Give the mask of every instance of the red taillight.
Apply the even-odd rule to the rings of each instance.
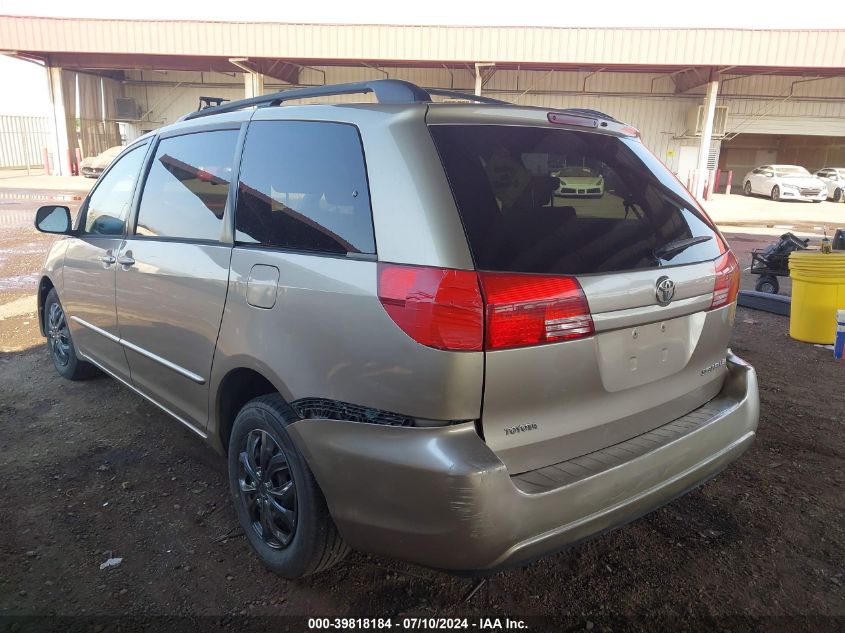
[[[595,332],[586,298],[577,280],[571,277],[558,277],[535,275],[479,272],[486,308],[486,326],[485,349],[493,350],[556,342],[589,336]]]
[[[468,271],[380,263],[378,269],[378,289],[380,301],[394,322],[408,335],[421,344],[440,349],[470,351],[482,350],[483,328],[483,305],[476,272]]]
[[[474,351],[503,349],[564,341],[593,335],[594,328],[586,298],[577,280],[571,277],[465,271],[419,266],[380,263],[378,269],[378,298],[393,321],[414,340],[426,346],[452,351]]]
[[[736,298],[739,289],[740,273],[738,262],[731,251],[727,251],[715,261],[715,280],[713,296],[711,304],[711,309],[718,308],[733,302]]]

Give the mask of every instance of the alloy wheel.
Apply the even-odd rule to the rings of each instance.
[[[241,498],[245,506],[253,528],[265,544],[275,549],[283,549],[290,544],[295,534],[297,523],[297,506],[296,487],[287,457],[273,437],[266,430],[254,429],[246,436],[245,449],[239,454],[239,487]]]
[[[71,350],[70,337],[67,322],[62,307],[57,303],[53,303],[49,308],[47,320],[47,333],[49,346],[55,362],[63,367],[69,363]]]

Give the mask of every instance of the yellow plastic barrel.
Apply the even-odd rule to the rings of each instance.
[[[792,295],[790,315],[790,336],[797,340],[821,344],[830,344],[834,342],[837,324],[836,319],[837,310],[845,308],[845,252],[824,253],[813,250],[791,252],[789,259],[789,268],[792,281]]]

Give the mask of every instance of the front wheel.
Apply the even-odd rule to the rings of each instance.
[[[48,348],[52,362],[60,375],[70,380],[82,380],[97,375],[98,371],[94,366],[78,358],[71,336],[66,316],[55,289],[51,289],[46,298],[44,306],[44,331],[48,340]]]
[[[771,191],[771,199],[774,201],[778,201],[780,198],[780,191],[778,186],[774,186]]]
[[[239,521],[247,539],[260,560],[268,569],[285,578],[299,578],[329,569],[343,559],[349,550],[337,531],[321,491],[304,458],[288,434],[286,427],[297,419],[290,408],[278,394],[257,397],[247,403],[236,417],[229,442],[228,465],[230,489]]]
[[[747,196],[751,196],[752,194],[752,189],[751,184],[750,182],[746,182],[743,190],[745,195]]]
[[[833,197],[833,201],[836,202],[841,202],[843,199],[843,192],[841,188],[837,188],[834,192]]]

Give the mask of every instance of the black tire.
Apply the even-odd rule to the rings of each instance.
[[[753,195],[752,194],[752,190],[750,181],[747,181],[744,186],[744,195],[749,196]]]
[[[299,578],[327,570],[341,561],[350,550],[339,534],[329,513],[325,499],[308,465],[287,432],[286,427],[298,418],[278,394],[254,398],[242,408],[235,420],[229,442],[228,463],[230,490],[239,521],[248,541],[263,565],[276,574],[289,579]],[[269,451],[266,460],[263,450]]]
[[[46,298],[44,306],[44,331],[47,337],[48,349],[53,364],[59,374],[63,377],[70,380],[82,380],[91,378],[99,374],[99,370],[89,363],[79,359],[70,334],[66,316],[55,289],[51,289]]]
[[[773,201],[779,201],[780,199],[780,191],[778,186],[777,185],[772,188],[770,196]]]
[[[778,294],[779,290],[779,283],[777,277],[772,275],[761,275],[755,284],[755,289],[759,292],[763,292],[771,294]]]
[[[843,198],[843,192],[841,188],[837,188],[834,192],[833,197],[833,201],[836,202],[841,202]]]

